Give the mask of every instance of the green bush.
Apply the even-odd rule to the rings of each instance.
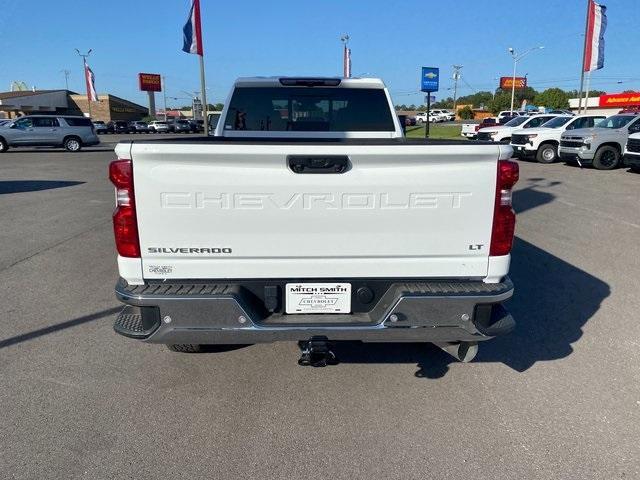
[[[457,113],[460,118],[464,120],[469,120],[474,118],[474,113],[470,106],[468,105],[458,110]]]

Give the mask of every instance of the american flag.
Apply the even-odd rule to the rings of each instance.
[[[98,101],[98,98],[95,87],[95,76],[93,72],[86,62],[85,59],[84,66],[85,77],[87,93],[87,98],[89,102],[94,101]]]

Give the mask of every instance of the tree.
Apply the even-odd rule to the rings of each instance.
[[[474,117],[474,113],[472,109],[469,105],[466,105],[466,106],[458,110],[457,113],[460,118],[466,120],[475,118]]]
[[[492,113],[496,114],[503,110],[509,110],[511,106],[511,90],[509,89],[503,90],[499,88],[496,92],[495,97],[487,103],[487,107]],[[530,103],[533,101],[537,93],[536,90],[531,87],[527,87],[524,89],[519,89],[515,90],[513,110],[519,110],[521,103],[525,100]]]
[[[569,94],[565,91],[559,88],[549,88],[537,94],[534,99],[534,103],[539,106],[542,106],[553,109],[565,109],[569,107]]]

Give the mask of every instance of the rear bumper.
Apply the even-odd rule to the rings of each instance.
[[[488,284],[478,281],[435,281],[391,283],[370,310],[347,314],[286,315],[282,313],[281,299],[276,297],[270,302],[256,296],[255,291],[240,283],[150,283],[138,286],[130,286],[122,279],[116,286],[116,297],[126,305],[113,326],[117,333],[153,343],[239,344],[305,340],[315,336],[323,336],[330,340],[359,340],[367,342],[441,342],[480,341],[508,333],[516,326],[514,320],[501,304],[513,295],[513,283],[506,277],[501,284]],[[270,303],[272,312],[266,308]]]

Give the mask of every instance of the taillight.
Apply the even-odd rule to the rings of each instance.
[[[116,247],[119,254],[124,257],[129,257],[140,258],[140,253],[139,240],[135,207],[135,201],[133,183],[133,170],[131,160],[118,160],[111,162],[109,169],[109,175],[110,181],[114,184],[116,191],[116,208],[113,214],[113,222]]]
[[[499,160],[497,170],[497,178],[492,233],[490,251],[490,256],[499,256],[506,255],[511,251],[515,228],[515,213],[512,208],[512,189],[518,180],[519,176],[519,167],[517,163],[509,160]]]

